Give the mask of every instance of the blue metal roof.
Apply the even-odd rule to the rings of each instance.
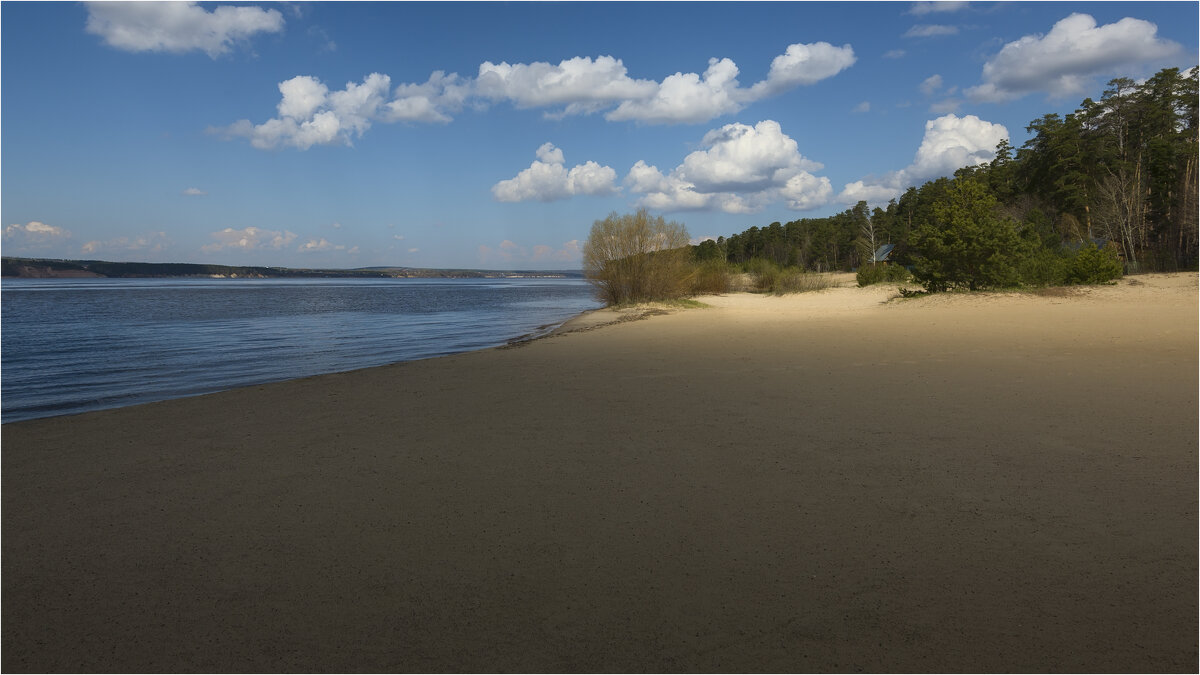
[[[895,244],[884,244],[874,253],[873,260],[875,262],[882,262],[886,261],[888,257],[895,247]]]

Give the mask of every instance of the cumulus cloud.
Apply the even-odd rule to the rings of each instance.
[[[739,111],[742,106],[738,99],[742,98],[737,80],[738,68],[731,59],[710,59],[709,66],[703,76],[692,73],[677,73],[665,78],[650,97],[634,100],[625,100],[614,110],[606,115],[606,119],[613,121],[633,120],[652,124],[675,123],[699,123],[721,115]]]
[[[425,84],[401,84],[393,93],[389,76],[373,72],[359,83],[349,82],[340,90],[330,91],[326,85],[311,76],[297,76],[278,84],[281,99],[276,108],[278,116],[258,125],[243,119],[226,127],[209,129],[226,137],[246,137],[255,148],[270,150],[286,147],[307,149],[315,145],[337,144],[350,145],[371,127],[373,122],[448,122],[451,118],[443,111],[457,108],[466,95],[464,87],[457,77],[435,72]]]
[[[376,122],[448,123],[452,114],[469,105],[479,109],[503,101],[521,109],[550,108],[545,114],[550,118],[605,112],[605,119],[653,124],[701,123],[722,115],[735,113],[757,100],[827,79],[852,66],[856,59],[851,45],[793,44],[773,60],[766,79],[747,88],[738,84],[738,66],[728,58],[712,58],[703,74],[678,72],[659,81],[631,78],[623,61],[611,56],[569,58],[557,64],[542,62],[522,64],[484,62],[473,79],[436,70],[424,84],[401,84],[392,89],[389,76],[373,72],[360,83],[350,83],[342,90],[332,92],[314,76],[301,75],[278,84],[282,98],[276,108],[278,116],[257,125],[246,119],[208,130],[228,138],[246,137],[256,149],[305,148],[325,144],[350,144]]]
[[[870,111],[871,105],[869,101],[862,101],[853,108],[851,112],[860,113],[865,113]]]
[[[81,248],[82,254],[91,255],[104,252],[138,252],[159,253],[166,249],[172,242],[165,232],[158,231],[132,237],[123,237],[107,240],[95,240],[84,243]]]
[[[899,196],[906,188],[930,179],[950,175],[959,168],[977,165],[991,161],[1000,140],[1009,138],[1005,126],[985,121],[973,115],[958,117],[952,113],[926,122],[925,134],[912,163],[907,167],[878,178],[855,181],[846,185],[838,198],[840,202],[850,204],[863,200],[873,203],[880,203]]]
[[[954,26],[941,25],[915,25],[907,31],[901,36],[907,38],[920,38],[958,34],[958,28]]]
[[[752,127],[741,124],[730,124],[706,133],[702,142],[708,148],[690,153],[669,175],[640,159],[630,170],[624,182],[632,192],[642,195],[637,205],[660,211],[695,210],[712,210],[733,213],[750,213],[758,211],[767,203],[784,200],[790,208],[801,210],[813,208],[827,203],[832,191],[828,178],[814,176],[810,172],[820,170],[823,165],[802,156],[795,141],[782,132],[780,125],[772,120],[765,120]]]
[[[985,63],[982,74],[983,84],[965,91],[973,101],[1000,102],[1016,99],[1033,92],[1045,92],[1054,97],[1075,96],[1087,90],[1092,76],[1166,58],[1181,53],[1181,48],[1177,43],[1158,38],[1156,25],[1147,21],[1126,17],[1114,23],[1098,26],[1094,18],[1088,14],[1074,13],[1056,23],[1047,35],[1028,35],[1005,45],[996,56]]]
[[[64,228],[50,225],[39,221],[31,221],[25,224],[12,224],[4,228],[3,240],[13,246],[35,248],[59,242],[71,238],[72,234]]]
[[[194,187],[189,187],[182,191],[182,194],[186,196],[204,196],[208,194],[206,192]]]
[[[202,247],[202,251],[210,253],[225,250],[240,250],[244,251],[263,250],[280,250],[289,245],[297,238],[296,234],[289,231],[279,231],[267,230],[251,226],[238,230],[228,228],[209,234],[216,241]]]
[[[754,85],[751,89],[751,97],[756,99],[764,96],[773,95],[800,85],[810,85],[833,76],[854,64],[856,60],[853,50],[849,44],[837,47],[825,42],[818,42],[810,44],[794,44],[789,46],[784,54],[773,59],[767,79]]]
[[[236,44],[258,33],[277,33],[284,29],[284,18],[276,9],[265,10],[258,7],[221,5],[208,12],[194,2],[90,2],[86,4],[88,15],[85,30],[102,38],[109,46],[130,52],[159,51],[179,53],[198,50],[213,58],[226,53]]]
[[[601,56],[593,60],[589,57],[577,57],[565,60],[556,65],[548,63],[515,64],[486,62],[480,65],[475,85],[478,94],[492,100],[506,100],[521,108],[565,106],[568,113],[591,112],[621,100],[650,98],[654,93],[658,84],[648,80],[635,80],[629,77],[622,61],[611,56]]]
[[[968,3],[964,1],[948,0],[940,0],[942,1],[920,2],[914,2],[907,13],[914,15],[924,15],[932,13],[940,13],[957,11],[966,8]]]
[[[593,161],[589,161],[568,170],[565,166],[565,160],[562,150],[549,143],[544,143],[536,152],[537,159],[526,169],[521,171],[516,177],[498,182],[492,188],[493,197],[500,202],[516,202],[534,200],[546,202],[569,198],[578,195],[608,195],[616,192],[616,172],[610,167],[600,165]]]

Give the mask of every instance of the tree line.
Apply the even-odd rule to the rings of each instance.
[[[890,261],[913,269],[919,282],[931,281],[935,291],[942,286],[994,287],[1040,278],[1053,283],[1068,272],[1047,275],[1046,266],[1070,266],[1081,251],[1095,249],[1112,253],[1126,271],[1170,271],[1195,268],[1198,262],[1197,202],[1198,104],[1196,67],[1184,73],[1169,67],[1139,85],[1128,78],[1112,79],[1098,101],[1086,98],[1073,114],[1047,114],[1026,126],[1031,138],[1019,149],[1002,140],[991,163],[959,169],[952,178],[940,178],[909,189],[884,207],[869,208],[866,201],[835,215],[753,227],[735,235],[701,243],[692,250],[696,260],[722,260],[742,266],[755,259],[812,271],[852,270],[872,261],[872,253],[883,243],[895,244]],[[955,254],[1010,257],[1002,270],[966,271],[976,281],[940,282],[935,257]],[[976,243],[982,237],[988,245],[969,254],[955,250]],[[962,264],[967,267],[987,264],[981,260]]]

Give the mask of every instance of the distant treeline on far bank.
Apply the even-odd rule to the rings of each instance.
[[[0,276],[8,278],[163,278],[180,277],[203,278],[250,278],[254,279],[277,278],[417,278],[579,278],[583,273],[576,271],[509,271],[454,269],[389,268],[331,269],[298,269],[275,267],[235,266],[183,263],[110,262],[106,261],[43,259],[5,257],[0,260]]]

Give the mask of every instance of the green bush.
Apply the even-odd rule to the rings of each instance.
[[[1065,264],[1065,283],[1069,285],[1088,284],[1102,284],[1111,282],[1123,277],[1123,266],[1116,252],[1111,247],[1098,248],[1093,242],[1075,252]]]
[[[858,286],[863,287],[884,282],[893,283],[902,283],[910,280],[910,274],[903,266],[891,264],[874,264],[872,265],[863,265],[858,269],[856,277]]]
[[[796,266],[782,267],[767,259],[754,258],[742,264],[742,269],[751,275],[754,290],[777,295],[813,291],[831,287],[833,283],[828,275],[808,272]]]
[[[599,298],[611,305],[680,298],[688,293],[687,283],[691,271],[689,237],[685,225],[665,221],[662,216],[652,217],[647,210],[642,209],[634,214],[619,215],[614,212],[602,221],[595,221],[583,249],[583,265],[585,276],[595,287]]]
[[[732,286],[732,272],[729,265],[722,259],[707,259],[702,262],[695,264],[689,277],[689,285],[690,293],[694,295],[711,294],[721,294],[729,292]]]
[[[1022,284],[1035,287],[1057,286],[1065,283],[1066,276],[1067,258],[1047,248],[1038,248],[1025,257],[1019,264],[1019,274]]]
[[[910,245],[915,253],[914,279],[929,291],[935,292],[958,288],[977,290],[1016,286],[1020,282],[1018,266],[1029,250],[1029,244],[1022,240],[1013,221],[1002,217],[996,211],[996,200],[979,181],[972,179],[955,179],[945,197],[932,205],[932,219],[914,230],[910,239]]]
[[[769,293],[776,295],[814,291],[832,287],[834,285],[829,275],[809,272],[793,266],[781,269],[776,276],[772,285],[766,289]]]

